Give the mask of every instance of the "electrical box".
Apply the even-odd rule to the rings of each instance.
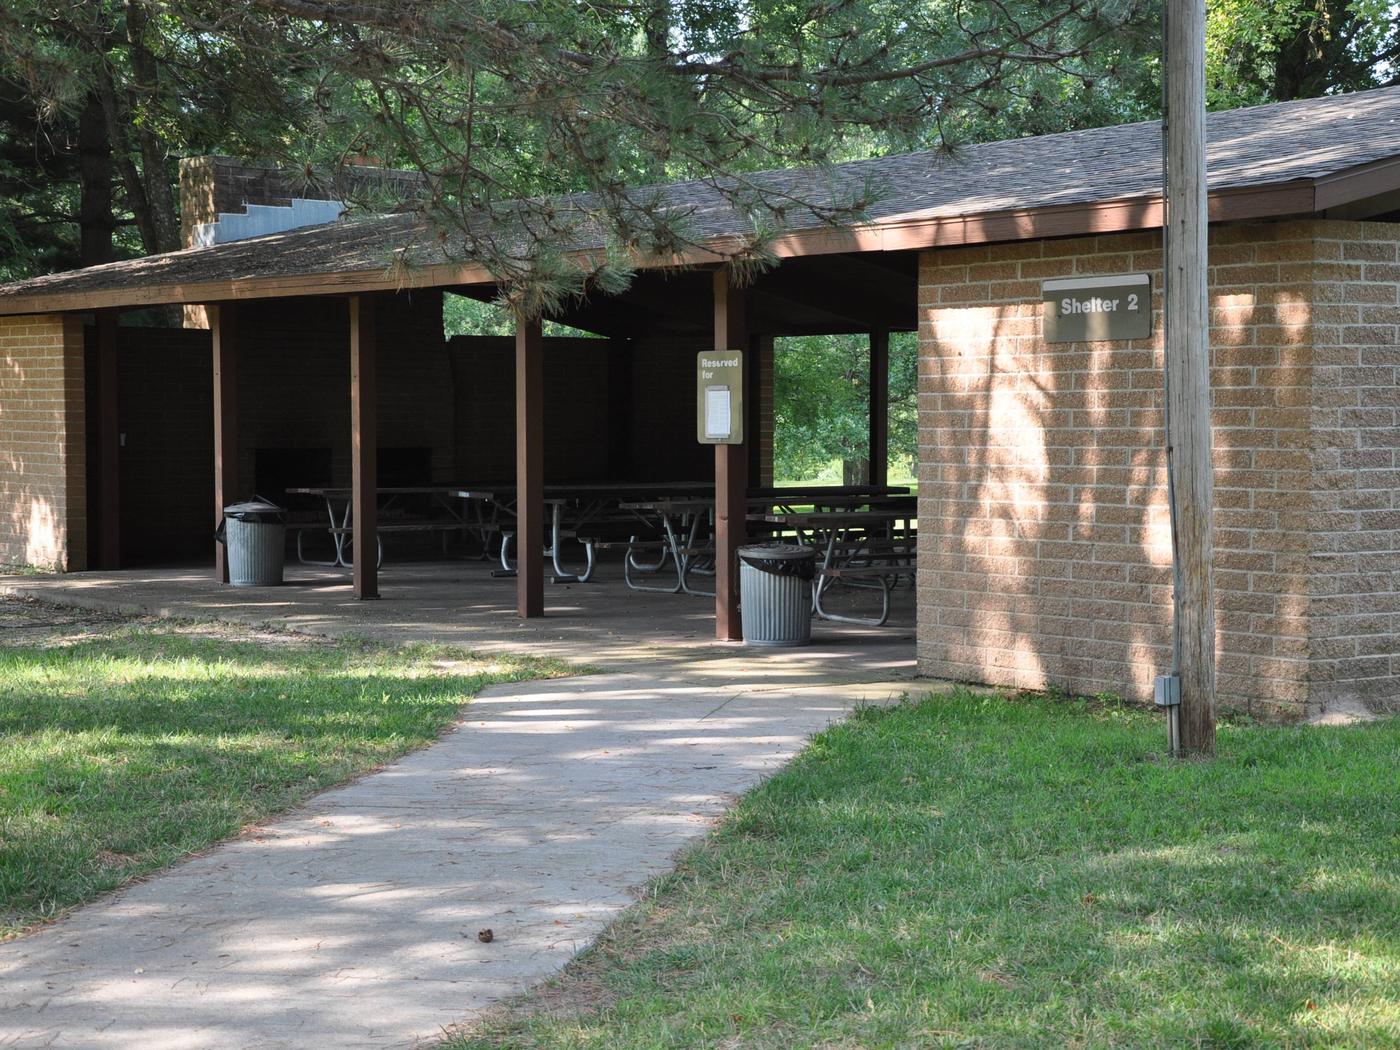
[[[744,439],[743,429],[744,409],[743,402],[744,368],[743,351],[706,351],[697,355],[697,440],[703,444],[742,444]]]
[[[1181,681],[1179,676],[1174,674],[1160,674],[1154,678],[1154,703],[1160,707],[1168,707],[1179,706],[1181,702],[1181,696],[1180,689]]]

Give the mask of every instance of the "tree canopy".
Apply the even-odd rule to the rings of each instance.
[[[876,185],[800,200],[767,191],[751,178],[759,170],[1081,128],[1153,117],[1160,106],[1160,0],[529,0],[6,0],[0,20],[0,280],[178,247],[175,161],[181,156],[223,152],[333,178],[341,164],[366,158],[423,172],[429,191],[421,206],[439,229],[487,264],[519,310],[541,314],[568,296],[621,287],[636,252],[669,254],[690,245],[687,220],[638,187],[679,178],[705,179],[749,217],[750,234],[736,249],[736,264],[764,265],[766,241],[798,211],[835,223],[858,215],[878,197]],[[1208,67],[1210,105],[1223,108],[1376,86],[1396,78],[1400,39],[1392,0],[1209,0]],[[863,339],[787,340],[777,362],[779,443],[788,473],[864,455]],[[892,447],[913,451],[912,352],[897,336],[892,345]],[[556,246],[583,222],[601,225],[613,248],[584,270],[562,258]],[[472,217],[510,213],[509,236],[484,235]],[[485,324],[491,312],[460,302],[451,321]],[[582,209],[560,210],[549,195],[589,191]]]

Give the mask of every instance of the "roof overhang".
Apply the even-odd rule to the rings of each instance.
[[[1163,206],[1160,194],[1092,202],[959,215],[903,215],[865,224],[794,231],[777,237],[771,248],[779,258],[842,253],[903,251],[1155,229],[1162,225]],[[42,291],[0,299],[0,316],[178,304],[195,304],[303,296],[339,295],[494,283],[486,268],[476,263],[443,263],[390,271],[382,269],[248,277],[197,282],[163,283],[108,289]],[[1400,189],[1400,157],[1348,169],[1326,177],[1212,191],[1207,199],[1211,222],[1313,215],[1333,207]],[[717,265],[738,247],[737,240],[722,237],[679,257],[637,260],[640,269]],[[579,264],[585,266],[596,251],[577,252]]]

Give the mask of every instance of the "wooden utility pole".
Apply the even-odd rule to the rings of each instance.
[[[1179,755],[1212,755],[1215,750],[1215,632],[1212,523],[1213,497],[1207,272],[1207,191],[1205,145],[1205,0],[1167,0],[1165,16],[1165,272],[1164,305],[1168,476],[1174,559],[1173,670],[1180,676]]]

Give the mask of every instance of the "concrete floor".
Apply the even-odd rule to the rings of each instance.
[[[564,964],[634,899],[635,888],[668,868],[676,851],[702,834],[733,798],[796,754],[809,735],[863,703],[888,702],[914,686],[911,628],[868,629],[818,625],[816,645],[800,650],[760,650],[712,642],[712,601],[692,597],[630,594],[616,581],[550,588],[546,619],[521,625],[511,613],[512,583],[491,579],[479,563],[388,566],[382,601],[359,603],[350,598],[341,573],[297,569],[287,587],[236,591],[212,585],[205,572],[157,571],[0,579],[0,590],[92,607],[284,625],[322,633],[453,642],[473,649],[544,653],[609,669],[609,673],[492,688],[467,707],[457,727],[436,744],[352,784],[324,793],[293,813],[79,911],[61,923],[0,947],[0,1046],[172,1049],[430,1046],[445,1026],[468,1021],[504,997],[522,992]],[[475,935],[488,926],[496,936],[488,945]]]
[[[514,614],[515,580],[491,577],[491,563],[472,560],[447,561],[387,563],[381,570],[380,600],[361,602],[351,596],[348,571],[289,564],[282,587],[236,589],[216,584],[209,568],[146,569],[47,576],[0,576],[0,592],[108,611],[279,626],[313,634],[449,643],[477,652],[524,652],[617,670],[684,665],[687,677],[723,678],[734,673],[797,685],[831,681],[887,680],[915,676],[913,590],[904,584],[895,590],[891,623],[879,629],[814,620],[813,645],[797,649],[766,649],[714,641],[714,599],[696,596],[637,592],[626,589],[616,560],[601,563],[593,582],[545,586],[546,617],[523,622]],[[838,605],[865,613],[876,607],[869,594],[853,594]]]

